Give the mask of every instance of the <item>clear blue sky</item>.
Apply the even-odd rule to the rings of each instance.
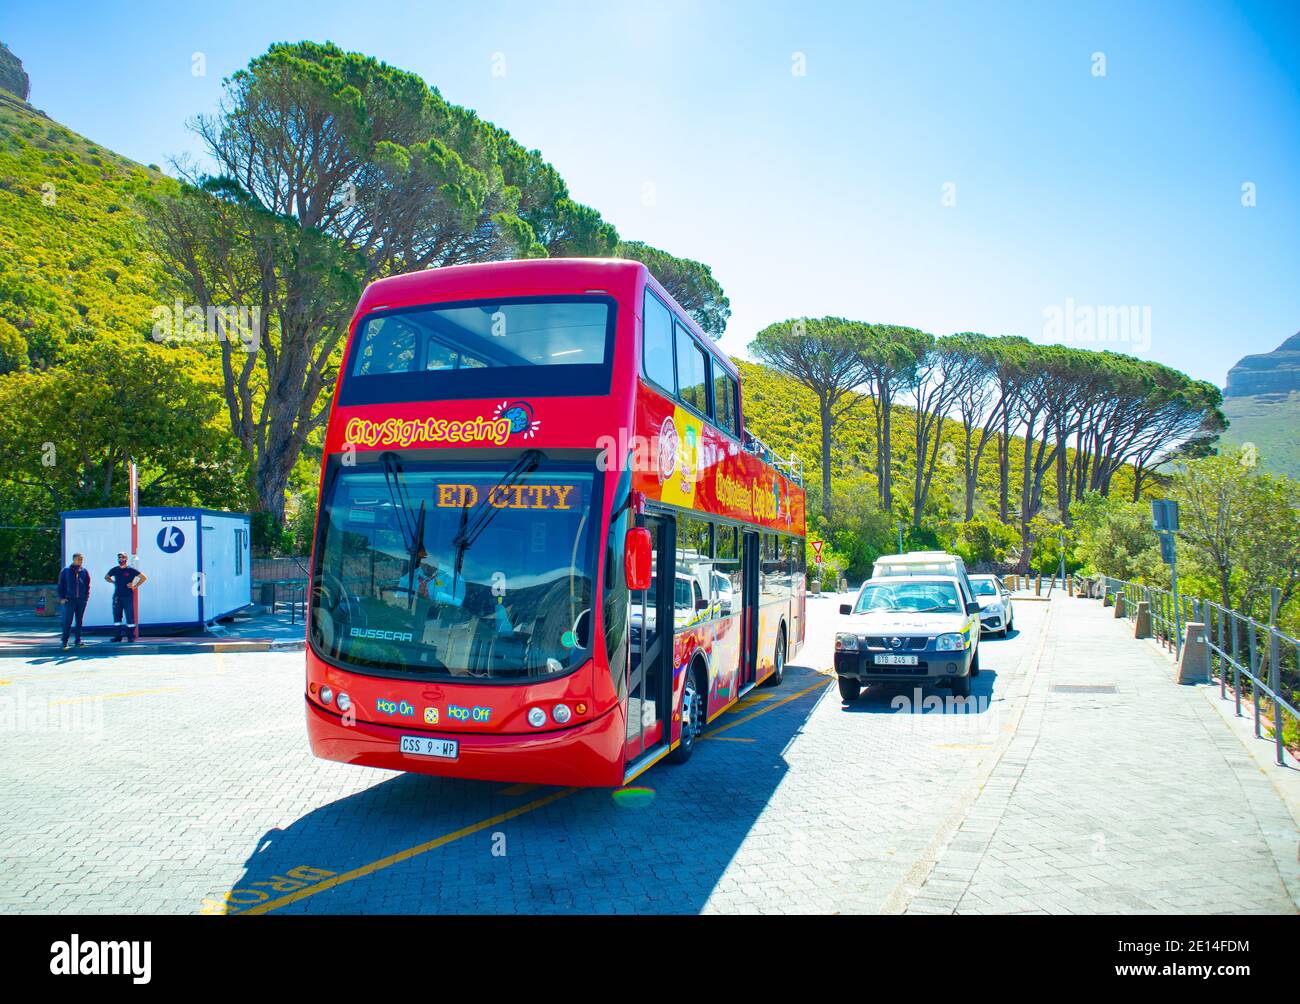
[[[6,4],[0,33],[32,75],[32,103],[73,129],[140,162],[160,164],[199,147],[184,121],[217,108],[222,79],[277,40],[329,40],[420,74],[450,100],[473,108],[557,165],[576,198],[599,209],[625,235],[710,264],[732,300],[733,317],[722,345],[739,355],[757,328],[788,317],[831,315],[919,326],[940,335],[961,329],[1044,338],[1045,309],[1075,305],[1150,307],[1150,340],[1126,347],[1219,384],[1241,354],[1270,350],[1300,327],[1300,20],[1295,4],[859,3],[647,2],[396,4],[323,0],[263,0],[257,3],[98,3]],[[207,76],[191,74],[195,51],[205,53]],[[1245,182],[1256,185],[1256,206],[1241,205]],[[1105,77],[1093,75],[1095,52],[1105,54]],[[806,75],[792,74],[796,52],[806,59]],[[942,205],[945,184],[954,186],[956,205]],[[505,76],[492,75],[496,53],[504,55]]]

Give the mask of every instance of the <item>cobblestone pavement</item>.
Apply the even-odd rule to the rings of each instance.
[[[1040,650],[1006,695],[1015,708],[1010,729],[987,765],[979,794],[908,908],[918,913],[1295,913],[1300,897],[1297,826],[1269,775],[1287,769],[1256,762],[1206,698],[1205,688],[1174,685],[1172,660],[1149,643],[1132,640],[1132,622],[1116,620],[1096,602],[1064,599],[1056,601]]]
[[[7,762],[0,784],[0,910],[8,912],[436,912],[440,913],[687,912],[1115,911],[1296,910],[1295,823],[1239,742],[1195,689],[1174,687],[1156,652],[1128,638],[1089,601],[1020,602],[1010,639],[985,638],[972,704],[943,703],[947,691],[873,690],[846,709],[827,671],[838,597],[809,598],[809,642],[779,688],[760,688],[716,723],[688,765],[657,765],[623,793],[446,780],[331,764],[311,757],[303,729],[301,653],[127,655],[0,659],[0,722]],[[1056,691],[1053,686],[1114,684],[1115,694]]]

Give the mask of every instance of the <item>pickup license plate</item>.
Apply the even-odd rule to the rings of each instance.
[[[407,755],[423,756],[454,760],[458,758],[458,741],[420,736],[402,736],[400,740],[400,751]]]
[[[918,664],[918,657],[914,655],[899,655],[885,654],[874,656],[874,663],[880,665],[905,666],[913,666]]]

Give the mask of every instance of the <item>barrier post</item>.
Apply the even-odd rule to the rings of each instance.
[[[1134,639],[1147,639],[1151,637],[1151,615],[1149,603],[1143,601],[1139,601],[1136,608],[1134,634]]]
[[[1205,625],[1199,622],[1187,622],[1186,627],[1186,636],[1177,665],[1176,679],[1179,684],[1210,683],[1210,678],[1206,640]]]

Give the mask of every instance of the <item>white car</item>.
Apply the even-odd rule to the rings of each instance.
[[[981,632],[978,622],[979,604],[966,592],[964,581],[952,576],[911,577],[891,576],[864,582],[853,602],[840,605],[840,612],[845,618],[835,636],[834,664],[843,701],[856,701],[863,687],[874,683],[899,682],[949,686],[957,697],[969,697],[972,677],[979,674],[978,646]]]
[[[1014,615],[1010,592],[1002,581],[997,576],[988,574],[976,574],[969,577],[976,600],[980,606],[981,629],[983,633],[996,633],[1005,637],[1014,627]]]

